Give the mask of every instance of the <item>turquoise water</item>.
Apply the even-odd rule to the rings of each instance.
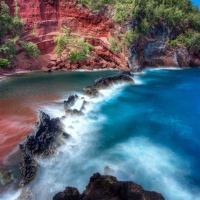
[[[66,143],[58,149],[58,153],[50,158],[43,160],[38,160],[40,165],[36,179],[31,182],[27,187],[31,188],[33,195],[33,199],[51,199],[58,191],[63,191],[66,186],[70,186],[77,187],[81,193],[85,188],[91,175],[96,172],[104,173],[104,167],[109,166],[112,170],[110,173],[118,178],[118,180],[130,180],[142,185],[145,190],[153,190],[162,193],[166,200],[200,200],[200,176],[199,172],[200,166],[200,88],[200,69],[168,70],[170,69],[154,70],[148,69],[144,73],[135,75],[136,85],[121,84],[103,91],[102,92],[104,96],[98,99],[86,99],[91,102],[86,111],[84,117],[68,118],[63,120],[63,125],[66,131],[71,134],[71,138],[64,141]],[[25,80],[28,83],[24,87],[29,88],[23,90],[25,95],[29,96],[34,91],[34,95],[46,96],[50,93],[58,95],[58,98],[40,106],[41,109],[49,114],[53,117],[63,115],[62,101],[71,93],[78,93],[79,96],[83,96],[82,88],[86,85],[92,84],[97,77],[114,74],[117,72],[103,72],[69,72],[63,73],[26,75],[20,78],[14,78],[9,81],[21,82],[21,86]],[[11,199],[19,195],[20,190],[10,190],[6,195],[0,196],[0,199]],[[33,83],[37,81],[37,87],[44,87],[37,92],[34,84],[30,83],[29,78]],[[79,108],[81,104],[81,99],[74,107]],[[4,97],[6,99],[6,91]]]

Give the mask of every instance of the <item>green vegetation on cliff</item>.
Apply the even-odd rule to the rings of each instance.
[[[115,52],[119,51],[123,48],[129,47],[132,41],[138,37],[138,34],[135,30],[134,32],[131,30],[128,31],[124,34],[120,36],[118,35],[117,37],[119,38],[120,42],[116,41],[115,38],[111,37],[110,36],[109,41],[111,45],[111,51]]]
[[[24,24],[21,20],[19,15],[18,14],[18,9],[19,9],[18,5],[17,0],[15,0],[15,12],[13,17],[11,14],[8,6],[3,0],[1,3],[1,9],[2,7],[0,18],[0,54],[5,58],[10,61],[12,61],[16,58],[17,50],[17,43],[23,31]],[[31,42],[22,42],[21,44],[24,49],[31,55],[36,58],[39,54],[39,49],[38,51],[37,45]]]
[[[7,68],[10,63],[7,59],[4,59],[0,58],[0,68]]]
[[[3,0],[1,3],[2,13],[0,17],[0,39],[1,37],[0,44],[0,53],[2,53],[5,58],[11,61],[12,61],[15,59],[17,50],[16,47],[16,43],[19,38],[19,37],[22,32],[24,23],[23,25],[23,23],[18,15],[18,7],[16,2],[16,11],[14,16],[11,15],[9,9],[9,8],[5,2]]]
[[[134,18],[135,24],[135,34],[141,34],[146,36],[148,32],[150,26],[158,23],[162,20],[166,21],[169,27],[174,27],[177,29],[181,30],[182,34],[173,40],[167,42],[173,45],[170,46],[176,47],[175,43],[176,44],[182,44],[187,46],[193,48],[195,41],[198,41],[200,29],[200,12],[199,8],[194,6],[191,0],[102,0],[98,1],[94,0],[79,0],[79,3],[83,3],[88,4],[90,8],[94,10],[104,8],[102,7],[106,5],[110,5],[114,7],[113,20],[117,23],[127,23]],[[195,36],[191,38],[193,39],[189,38],[192,31]],[[111,46],[115,42],[111,39]],[[200,46],[198,49],[198,45],[194,48],[200,50]],[[189,34],[188,31],[188,27],[190,27]]]
[[[67,50],[70,54],[68,61],[72,62],[80,60],[84,60],[86,59],[86,55],[91,53],[93,46],[89,44],[90,43],[84,41],[84,38],[74,35],[70,35],[70,29],[65,26],[64,25],[62,29],[63,33],[54,37],[54,41],[56,42],[55,52],[60,56],[64,50]]]
[[[36,44],[35,44],[31,42],[21,42],[21,45],[22,47],[29,55],[35,57],[33,58],[37,58],[40,54],[41,53]]]

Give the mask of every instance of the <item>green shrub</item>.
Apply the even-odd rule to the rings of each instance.
[[[7,68],[9,64],[12,64],[6,59],[4,59],[0,58],[0,68]]]
[[[61,54],[64,50],[67,44],[69,44],[71,39],[69,35],[70,29],[68,28],[64,25],[62,28],[63,34],[58,35],[54,37],[54,41],[56,44],[55,50],[54,50],[60,57],[61,55]]]
[[[80,60],[84,60],[86,59],[86,55],[91,53],[93,46],[88,43],[84,41],[84,38],[73,38],[71,41],[71,45],[72,45],[77,48],[77,51],[71,51],[70,54],[71,56],[69,60],[70,60],[70,62],[78,61]]]
[[[83,40],[85,39],[78,36],[70,36],[70,29],[65,26],[63,26],[62,29],[63,33],[54,37],[54,42],[56,42],[55,52],[60,56],[61,56],[61,54],[66,48],[67,50],[67,45],[72,47],[76,49],[76,50],[70,52],[71,57],[70,55],[69,61],[71,62],[79,60],[84,60],[86,59],[86,55],[91,53],[93,46]]]
[[[110,37],[109,40],[108,40],[111,45],[111,47],[110,48],[112,52],[115,52],[116,50],[117,43],[115,39],[112,37]]]
[[[18,35],[17,37],[10,39],[6,39],[3,45],[0,46],[0,53],[3,53],[4,57],[10,61],[13,61],[15,59],[17,51],[16,47],[16,43],[19,38]]]
[[[36,35],[36,31],[38,22],[34,22],[33,27],[33,31],[32,29],[31,35],[34,36]]]
[[[71,58],[70,56],[69,60],[71,63],[75,61],[84,60],[85,60],[86,56],[86,55],[81,52],[72,51],[70,52]]]
[[[138,34],[134,32],[131,30],[127,31],[122,37],[122,43],[126,46],[128,46],[126,47],[130,46],[131,42],[138,37]]]
[[[146,18],[144,18],[140,24],[139,27],[139,32],[146,36],[148,32],[149,28],[149,23],[148,23]]]
[[[6,34],[11,33],[12,29],[12,21],[13,19],[11,15],[10,14],[9,8],[7,4],[3,1],[1,2],[1,6],[2,10],[1,11],[2,13],[0,17],[0,38],[4,37]]]
[[[40,54],[41,53],[36,44],[35,44],[31,42],[21,42],[21,45],[22,47],[29,55],[35,57],[33,58],[37,58]]]
[[[175,39],[170,41],[169,38],[166,42],[166,44],[168,44],[173,48],[174,48],[179,44],[187,46],[190,50],[195,51],[200,51],[200,33],[194,31],[190,29],[191,30],[186,31],[185,33],[180,35]]]
[[[127,5],[128,4],[123,4],[117,3],[115,6],[115,13],[113,18],[115,22],[121,22],[125,21],[126,22],[131,15],[131,12],[129,4]]]

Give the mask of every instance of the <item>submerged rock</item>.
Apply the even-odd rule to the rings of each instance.
[[[105,166],[104,169],[104,175],[107,175],[111,174],[115,172],[115,170],[110,168],[109,166]]]
[[[84,110],[85,110],[86,106],[87,104],[88,106],[89,102],[85,100],[84,100],[80,109],[81,111]]]
[[[0,170],[0,183],[1,185],[5,185],[10,183],[14,181],[15,179],[14,180],[14,176],[12,172],[13,171],[8,171]]]
[[[67,101],[64,101],[64,108],[66,115],[81,116],[85,114],[81,111],[84,110],[86,105],[88,102],[84,100],[80,109],[80,110],[70,108],[76,103],[77,99],[78,101],[78,97],[75,93],[75,95],[71,95],[69,96]]]
[[[74,109],[73,109],[69,109],[65,111],[66,113],[66,115],[72,115],[81,116],[85,114],[80,110]]]
[[[53,200],[123,200],[164,200],[164,197],[160,194],[156,192],[146,191],[139,185],[133,182],[129,181],[126,182],[117,180],[116,177],[110,176],[105,176],[98,174],[100,173],[96,173],[90,178],[90,182],[86,187],[86,189],[81,195],[76,188],[70,187],[66,187],[66,189],[62,192],[60,192],[54,196]]]
[[[60,120],[57,118],[51,119],[48,115],[41,111],[39,111],[39,112],[36,123],[35,124],[35,128],[31,135],[29,135],[24,143],[19,145],[22,153],[22,158],[20,164],[20,166],[22,178],[20,185],[23,186],[35,178],[37,171],[37,167],[38,165],[36,160],[37,156],[38,156],[42,157],[47,156],[55,152],[56,147],[60,144],[59,139],[60,136],[64,133]]]
[[[87,86],[83,89],[85,90],[85,94],[86,94],[92,97],[93,98],[100,96],[101,94],[99,91],[91,86]]]
[[[130,71],[121,70],[118,74],[114,76],[110,76],[105,78],[99,78],[95,80],[95,84],[92,86],[87,86],[83,89],[86,91],[85,93],[92,97],[96,97],[100,95],[99,91],[97,90],[102,89],[103,89],[107,88],[112,85],[115,84],[119,83],[126,82],[134,83],[134,80],[132,78],[133,74],[130,73]]]

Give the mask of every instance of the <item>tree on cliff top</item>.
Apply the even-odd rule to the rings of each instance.
[[[185,37],[189,41],[187,30],[189,26],[192,32],[193,30],[193,34],[199,38],[198,34],[200,34],[200,11],[198,6],[194,6],[191,0],[102,0],[98,1],[94,0],[80,0],[77,2],[86,4],[93,10],[99,9],[105,5],[112,5],[115,9],[113,18],[116,23],[127,23],[134,18],[135,22],[135,33],[146,35],[150,26],[154,25],[160,22],[160,20],[165,20],[170,28],[175,28],[180,29],[182,33],[181,40]],[[194,42],[185,42],[184,44],[187,46]]]
[[[6,58],[11,61],[13,61],[15,58],[17,51],[16,47],[16,43],[23,30],[23,27],[24,25],[17,13],[17,10],[14,17],[10,14],[9,8],[7,4],[3,1],[1,3],[2,11],[2,13],[0,17],[0,54],[1,52],[4,56]]]

